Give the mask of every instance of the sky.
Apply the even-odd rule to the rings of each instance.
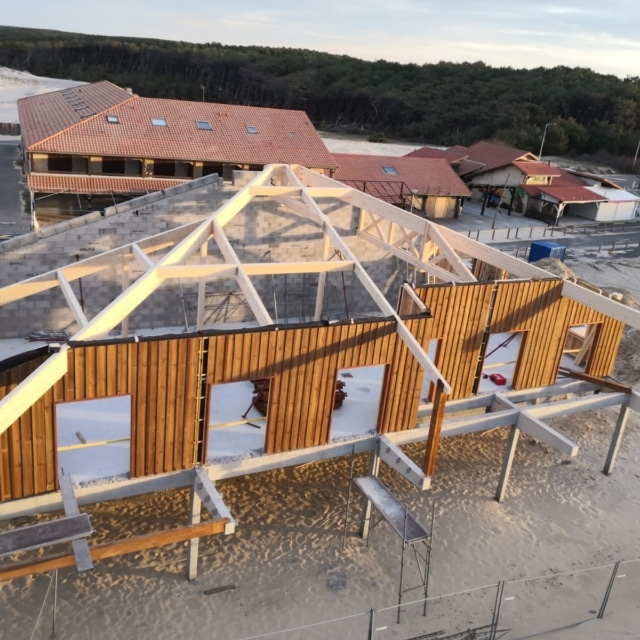
[[[367,60],[381,59],[405,63],[470,62],[482,61],[491,66],[525,68],[565,66],[590,68],[598,72],[623,77],[640,75],[640,13],[632,0],[591,0],[547,2],[536,0],[364,0],[261,0],[243,0],[237,3],[217,0],[192,0],[185,2],[170,0],[83,0],[31,0],[9,3],[2,9],[2,25],[52,29],[104,35],[146,37],[204,43],[302,48],[347,55]]]

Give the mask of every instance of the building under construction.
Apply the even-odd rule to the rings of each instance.
[[[190,538],[189,575],[195,577],[198,536],[234,532],[233,505],[225,505],[214,484],[219,480],[320,459],[370,452],[370,480],[357,483],[367,502],[383,510],[394,499],[376,477],[381,461],[422,490],[428,489],[436,467],[439,438],[499,427],[511,429],[496,497],[503,500],[520,431],[572,457],[578,446],[544,422],[551,417],[611,405],[622,406],[604,470],[612,471],[629,409],[640,409],[640,397],[609,379],[625,325],[640,328],[640,314],[596,291],[558,277],[301,166],[270,165],[230,192],[213,175],[0,244],[3,270],[0,294],[1,336],[7,345],[0,366],[0,519],[64,508],[66,515],[46,524],[0,534],[0,580],[74,564],[86,571],[100,558]],[[137,539],[90,546],[90,523],[80,506],[184,485],[192,487],[189,525]],[[347,412],[355,398],[348,379],[365,371],[371,381],[370,413]],[[73,553],[15,562],[14,553],[67,540],[73,542]],[[97,428],[73,426],[73,410],[118,415],[113,424]],[[489,353],[509,342],[512,356],[500,363],[505,385],[489,383]],[[400,447],[413,441],[426,443],[420,459],[410,459]],[[121,460],[100,474],[96,459]],[[200,524],[202,505],[214,517]],[[392,509],[385,516],[402,531]]]

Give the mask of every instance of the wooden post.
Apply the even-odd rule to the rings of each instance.
[[[618,417],[616,425],[603,471],[604,475],[610,475],[613,471],[629,415],[629,407],[626,405],[622,405]]]
[[[423,471],[427,477],[431,477],[435,471],[435,466],[444,412],[446,401],[446,394],[444,392],[444,382],[439,378],[436,383],[433,401],[433,408],[431,416],[429,432],[423,466]]]
[[[188,556],[187,561],[187,577],[189,581],[194,581],[197,577],[198,561],[199,539],[200,538],[196,537],[189,540]],[[192,487],[190,497],[190,524],[193,525],[200,523],[201,515],[201,499]]]
[[[520,430],[516,426],[512,426],[510,432],[509,439],[505,453],[503,464],[495,497],[496,501],[501,502],[504,500],[511,470],[517,446]]]

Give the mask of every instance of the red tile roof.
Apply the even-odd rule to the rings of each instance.
[[[334,178],[341,182],[354,181],[387,182],[404,183],[408,190],[415,189],[419,195],[436,195],[458,197],[467,197],[471,195],[468,188],[451,167],[446,160],[434,158],[421,158],[402,156],[379,156],[352,154],[332,154],[338,165]],[[395,168],[397,174],[388,174],[382,169],[386,166]]]
[[[406,154],[405,157],[432,158],[439,158],[444,159],[451,163],[458,162],[467,156],[466,149],[462,153],[451,149],[441,149],[430,147],[423,147]]]
[[[103,81],[93,84],[89,84],[21,99],[17,101],[23,139],[27,148],[74,125],[79,123],[91,116],[111,108],[133,97],[126,91],[107,81]]]
[[[142,194],[150,192],[159,191],[181,184],[186,180],[174,179],[117,177],[85,176],[50,174],[29,174],[27,178],[27,184],[30,191],[44,193],[60,193],[64,192],[84,194],[102,194],[109,193],[132,194]]]
[[[607,201],[606,197],[598,195],[584,186],[539,186],[530,185],[523,187],[530,196],[537,197],[542,194],[552,198],[560,203],[601,202]]]
[[[264,165],[273,163],[300,164],[308,167],[330,169],[335,167],[335,162],[305,112],[298,111],[186,101],[144,98],[133,96],[109,83],[99,83],[75,89],[97,114],[80,120],[62,91],[21,100],[19,108],[27,149],[32,152],[163,159],[190,160]],[[100,85],[109,85],[108,100],[88,99],[95,93],[99,93]],[[211,130],[196,128],[196,121],[209,122]],[[152,118],[164,119],[168,126],[157,126],[151,123]],[[116,116],[119,123],[108,123],[107,116]],[[55,123],[48,127],[41,124],[48,120]],[[256,133],[250,133],[247,127],[255,127]]]
[[[468,148],[467,159],[482,164],[482,168],[477,170],[477,173],[487,172],[495,169],[507,166],[516,161],[523,160],[530,160],[534,161],[538,159],[532,153],[505,145],[497,143],[483,141],[475,144]]]
[[[562,172],[556,167],[542,162],[518,161],[511,163],[526,176],[546,176],[554,178],[562,176]]]

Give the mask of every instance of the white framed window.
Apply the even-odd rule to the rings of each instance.
[[[106,115],[106,119],[108,123],[117,124],[119,123],[119,117],[116,115]]]
[[[161,126],[166,127],[167,123],[166,119],[162,118],[151,118],[151,123],[155,126]]]
[[[258,132],[258,131],[257,127],[249,125],[247,125],[246,128],[247,132],[253,134],[257,134]]]
[[[210,122],[208,121],[196,121],[196,125],[197,129],[202,130],[212,130],[212,126]]]
[[[385,174],[390,175],[398,175],[398,173],[397,169],[393,166],[382,166],[382,168]]]

